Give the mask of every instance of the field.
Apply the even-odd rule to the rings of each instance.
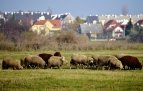
[[[10,70],[12,69],[6,70],[1,70],[0,68],[0,91],[80,91],[78,90],[85,91],[143,91],[143,70],[98,70],[87,68],[89,69],[68,69],[70,68],[65,66],[61,68],[63,69],[56,69],[58,68],[50,69],[34,69],[14,70]],[[129,54],[135,56],[142,62],[143,60],[143,51],[141,50],[100,50],[96,51],[61,51],[62,55],[64,55],[69,62],[71,54],[75,53],[79,53],[87,55],[98,54],[102,55],[106,54],[110,54],[110,55],[123,53],[125,54]],[[54,54],[55,51],[30,51],[18,52],[0,51],[0,65],[2,60],[2,59],[9,56],[19,60],[22,57],[29,54],[49,53]]]

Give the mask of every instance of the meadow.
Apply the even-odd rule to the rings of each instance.
[[[69,66],[63,66],[61,70],[56,68],[52,69],[34,69],[14,70],[10,69],[6,70],[1,70],[1,67],[0,70],[0,91],[80,91],[78,90],[85,91],[143,91],[143,70],[95,70],[94,68],[80,69],[75,69],[73,66],[73,69],[69,69]],[[90,50],[88,51],[60,51],[63,56],[69,61],[70,61],[70,56],[74,53],[78,53],[87,55],[98,54],[102,55],[106,54],[111,55],[124,53],[125,54],[129,54],[133,56],[136,56],[142,63],[143,59],[143,51],[141,50],[100,50],[94,51]],[[18,60],[22,57],[29,54],[34,54],[36,55],[40,53],[49,53],[54,55],[55,51],[48,51],[44,50],[46,51],[16,51],[0,51],[0,65],[1,63],[3,58],[9,56],[14,58]]]

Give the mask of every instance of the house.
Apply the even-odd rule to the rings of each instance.
[[[64,13],[66,14],[53,15],[52,14],[52,19],[55,20],[60,20],[62,25],[62,30],[68,30],[68,25],[69,23],[73,23],[75,19],[70,13]]]
[[[51,19],[51,14],[48,12],[34,12],[30,11],[32,12],[26,12],[20,11],[18,12],[7,12],[3,13],[4,16],[6,20],[9,20],[14,14],[15,19],[19,20],[20,21],[28,20],[31,25],[33,25],[34,21],[41,20],[46,20]]]
[[[36,21],[30,29],[31,31],[36,32],[36,33],[44,36],[53,34],[55,32],[61,30],[61,22],[58,20],[38,20],[40,21]]]
[[[76,19],[69,13],[67,13],[63,14],[55,15],[58,16],[54,19],[56,20],[60,20],[62,24],[71,23]]]
[[[98,16],[93,16],[89,15],[91,16],[87,16],[86,21],[86,23],[91,24],[96,24],[99,20],[98,21]]]
[[[104,27],[104,24],[108,22],[110,20],[112,20],[116,18],[118,16],[114,15],[101,15],[103,16],[98,16],[99,23],[101,23]]]
[[[103,30],[101,24],[80,24],[77,31],[78,31],[79,34],[86,35],[91,39],[94,39],[101,38],[103,34]]]
[[[125,36],[125,32],[121,27],[121,26],[119,23],[118,24],[116,20],[109,20],[103,27],[104,30],[106,34],[107,38],[112,38],[110,37],[117,38],[124,38]]]
[[[133,15],[132,17],[131,15],[131,19],[133,26],[139,19],[140,21],[140,16],[138,15]]]
[[[48,28],[49,28],[50,31],[49,32],[50,35],[57,31],[61,30],[62,26],[62,25],[60,20],[48,20],[49,24]]]
[[[115,17],[117,18],[113,19],[117,21],[117,23],[122,24],[124,22],[128,22],[130,20],[131,16],[125,15],[121,15],[117,16]]]
[[[134,27],[138,26],[142,26],[143,28],[143,19],[138,21],[134,24]]]

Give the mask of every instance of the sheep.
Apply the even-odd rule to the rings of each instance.
[[[45,65],[45,61],[40,57],[36,55],[28,55],[22,58],[21,59],[21,64],[24,68],[30,66],[32,69],[32,66],[37,67],[44,67]]]
[[[64,56],[62,57],[55,56],[51,56],[48,62],[48,68],[51,68],[56,66],[60,69],[62,65],[67,65],[69,63],[66,61]]]
[[[119,60],[114,56],[110,56],[109,59],[109,68],[107,69],[116,68],[114,69],[119,68],[120,70],[123,69],[123,66],[120,60]]]
[[[98,68],[96,69],[99,69],[99,67],[102,67],[102,70],[104,70],[104,66],[108,66],[107,67],[109,71],[111,68],[116,68],[123,69],[123,66],[121,62],[120,63],[120,59],[119,61],[115,56],[109,55],[100,55],[97,62]]]
[[[89,66],[90,63],[93,63],[93,58],[91,57],[85,56],[87,55],[77,54],[73,54],[71,57],[70,65],[70,69],[71,69],[71,65],[75,65],[78,70],[78,65],[82,65],[83,70],[84,68],[84,66]]]
[[[98,62],[99,55],[95,54],[91,56],[93,59],[93,63],[91,63],[91,66],[97,66],[97,62]]]
[[[129,56],[129,54],[115,54],[117,55],[112,55],[114,56],[118,59],[122,58],[124,56]]]
[[[10,57],[6,57],[8,58],[4,58],[2,62],[2,69],[8,69],[10,67],[14,69],[12,70],[19,69],[17,70],[22,70],[23,68],[18,61]]]
[[[128,67],[129,70],[129,66],[130,68],[131,69],[135,70],[136,68],[141,70],[142,69],[142,65],[139,61],[137,57],[131,56],[123,56],[123,57],[119,59],[122,63],[123,65],[124,71],[125,69],[126,64]]]
[[[98,58],[97,65],[97,69],[98,71],[99,67],[102,67],[102,70],[104,70],[104,66],[108,66],[109,60],[109,59],[111,55],[100,55]]]
[[[40,57],[45,61],[45,65],[44,67],[45,69],[48,64],[48,60],[49,60],[52,55],[53,57],[53,55],[45,53],[41,53],[40,55],[39,53],[39,57]]]
[[[55,51],[54,56],[58,56],[61,57],[61,53],[60,52],[56,52]]]

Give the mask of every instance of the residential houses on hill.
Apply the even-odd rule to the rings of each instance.
[[[80,24],[77,30],[78,33],[84,35],[86,34],[90,39],[108,38],[112,37],[117,38],[124,38],[125,36],[125,29],[126,25],[129,21],[130,17],[134,26],[143,26],[143,15],[125,15],[127,16],[121,15],[103,15],[99,16],[97,15],[93,16],[91,15],[86,17],[85,22],[84,24]],[[68,24],[71,23],[73,23],[75,21],[75,17],[71,16],[73,15],[69,13],[59,14],[51,14],[48,12],[31,12],[33,11],[27,12],[20,11],[18,12],[3,12],[5,13],[0,12],[0,28],[2,28],[4,24],[4,22],[8,21],[10,17],[15,17],[20,22],[24,20],[28,20],[32,27],[29,30],[37,33],[43,35],[50,35],[57,31],[62,30],[69,30],[68,28]]]

